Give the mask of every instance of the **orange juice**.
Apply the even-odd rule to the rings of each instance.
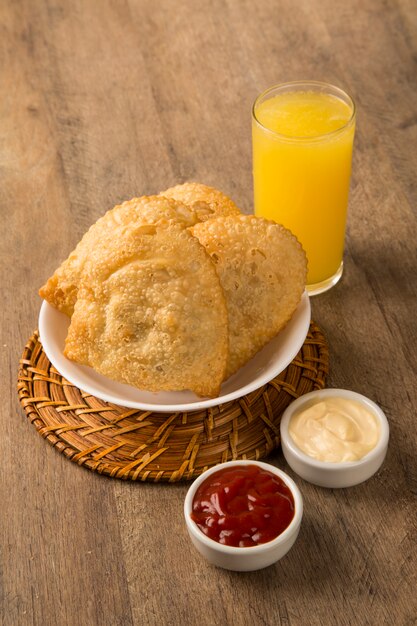
[[[298,238],[306,251],[309,267],[307,282],[310,292],[318,293],[332,286],[341,276],[343,265],[343,253],[355,122],[354,105],[348,96],[336,88],[323,91],[323,85],[316,83],[295,84],[270,89],[255,102],[253,113],[253,162],[255,215],[278,221],[291,230]]]

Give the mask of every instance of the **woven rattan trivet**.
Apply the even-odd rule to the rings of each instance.
[[[82,391],[64,379],[51,364],[43,351],[37,331],[28,341],[21,359],[18,377],[18,390],[20,401],[30,421],[41,435],[60,452],[78,464],[108,476],[132,480],[173,482],[192,479],[209,467],[221,462],[237,458],[254,459],[263,458],[279,445],[279,424],[282,412],[294,398],[313,390],[323,388],[328,371],[328,352],[325,339],[319,327],[312,322],[304,345],[292,363],[277,377],[260,389],[239,399],[214,408],[187,413],[159,413],[126,408],[107,403]]]

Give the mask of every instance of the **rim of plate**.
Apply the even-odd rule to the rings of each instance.
[[[39,316],[39,335],[45,353],[51,363],[64,378],[82,390],[105,401],[121,406],[162,413],[192,411],[197,411],[227,403],[243,396],[261,387],[277,376],[290,364],[301,348],[308,333],[311,319],[311,308],[308,294],[306,290],[293,316],[283,330],[275,337],[247,363],[222,385],[223,391],[250,371],[252,366],[256,369],[256,362],[262,363],[263,352],[271,360],[269,353],[276,342],[278,355],[273,351],[273,363],[248,382],[214,398],[200,398],[190,391],[180,392],[151,392],[137,389],[129,385],[117,382],[96,372],[92,368],[72,362],[64,356],[62,350],[70,321],[68,317],[43,300]],[[171,402],[161,403],[123,397],[124,390],[138,394],[142,393],[153,398],[164,396],[172,397]],[[175,397],[185,393],[191,400],[175,401]],[[122,390],[115,393],[114,388]]]

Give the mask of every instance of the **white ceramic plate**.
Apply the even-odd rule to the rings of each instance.
[[[96,372],[91,367],[80,365],[67,359],[63,354],[65,340],[70,322],[69,318],[44,301],[41,307],[39,321],[39,332],[44,351],[52,364],[67,380],[81,389],[103,400],[127,407],[160,412],[187,411],[195,411],[226,403],[243,396],[259,388],[274,378],[288,366],[301,348],[308,333],[311,316],[309,297],[305,292],[293,317],[286,327],[244,366],[222,385],[220,394],[217,398],[203,399],[190,391],[164,392],[155,393],[141,390],[126,384],[116,382]]]

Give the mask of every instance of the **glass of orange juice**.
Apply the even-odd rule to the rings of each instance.
[[[355,122],[355,105],[351,97],[340,89],[331,85],[314,81],[306,82],[297,81],[274,86],[260,95],[253,104],[252,121],[254,193],[255,214],[281,223],[295,234],[305,249],[308,260],[307,290],[311,296],[326,291],[338,282],[343,273],[343,255]]]

